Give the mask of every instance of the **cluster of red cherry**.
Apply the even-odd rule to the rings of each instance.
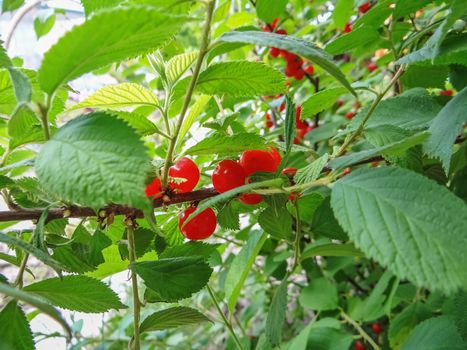
[[[212,175],[212,183],[217,192],[223,193],[246,184],[248,177],[257,172],[275,172],[280,164],[282,158],[276,148],[271,147],[269,150],[249,150],[242,153],[238,162],[231,160],[223,160],[216,167]],[[180,230],[185,237],[191,240],[195,240],[206,239],[214,233],[217,223],[217,218],[215,212],[210,208],[205,209],[195,216],[184,226],[186,220],[196,209],[196,205],[191,205],[182,212],[179,218],[179,226]],[[200,173],[196,164],[187,157],[183,157],[170,168],[168,173],[170,178],[168,185],[168,190],[175,193],[184,193],[191,192],[196,186],[200,177]],[[160,178],[155,178],[145,189],[146,196],[153,199],[160,198],[164,195]],[[240,194],[238,198],[242,203],[249,205],[255,205],[260,203],[263,199],[259,194],[251,193]],[[285,169],[284,173],[291,170]]]
[[[307,121],[301,119],[301,115],[302,107],[298,106],[296,109],[296,131],[297,129],[296,135],[294,139],[294,144],[300,144],[304,139],[305,135],[315,128],[314,124]],[[269,129],[274,126],[270,113],[265,113],[265,127]],[[281,113],[285,108],[285,102],[278,108]]]
[[[361,14],[365,14],[371,7],[371,1],[367,1],[360,6],[359,5],[358,10]],[[351,32],[352,28],[352,24],[349,22],[348,22],[345,27],[344,30],[345,33],[347,33]]]
[[[314,67],[311,65],[304,65],[304,61],[298,56],[286,50],[283,50],[278,48],[272,47],[269,51],[270,57],[276,58],[280,56],[285,60],[287,64],[285,70],[285,75],[290,78],[292,77],[298,80],[302,80],[306,73],[310,75],[314,73]],[[285,29],[276,29],[278,18],[276,18],[272,23],[267,25],[263,27],[263,31],[270,32],[274,32],[277,34],[286,35],[287,33]]]

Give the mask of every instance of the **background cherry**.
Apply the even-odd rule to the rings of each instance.
[[[158,198],[162,197],[162,186],[161,182],[159,178],[155,178],[151,183],[146,186],[145,193],[147,197],[151,197]]]
[[[373,332],[376,334],[380,334],[382,331],[382,327],[380,323],[373,323],[371,327]]]
[[[198,182],[200,177],[200,173],[198,168],[196,164],[190,159],[186,157],[183,157],[171,167],[169,169],[169,176],[174,178],[178,178],[185,179],[185,181],[178,183],[174,181],[169,181],[169,187],[176,192],[180,193],[184,193],[192,191],[196,186]]]
[[[217,166],[214,171],[212,175],[212,182],[215,189],[220,193],[222,193],[243,185],[245,185],[246,175],[241,165],[236,162],[232,160],[222,160]]]
[[[253,193],[251,194],[241,194],[243,195],[239,196],[239,200],[243,203],[249,205],[255,205],[260,203],[261,201],[262,203],[262,199],[261,195]]]
[[[194,205],[190,206],[181,213],[179,217],[179,221],[178,225],[181,232],[185,237],[191,240],[200,240],[205,239],[211,236],[215,231],[217,224],[217,220],[216,216],[214,212],[211,208],[207,208],[194,217],[184,226],[183,225],[186,220],[196,209]]]

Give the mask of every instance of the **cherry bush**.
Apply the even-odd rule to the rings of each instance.
[[[33,350],[36,342],[48,337],[63,337],[69,349],[294,349],[340,349],[461,350],[467,348],[467,28],[466,0],[197,0],[81,0],[85,18],[58,39],[44,55],[37,71],[22,67],[22,57],[11,57],[8,49],[18,22],[40,2],[22,4],[24,0],[3,0],[2,11],[15,13],[0,49],[0,174],[1,196],[8,209],[1,212],[0,261],[12,272],[0,274],[0,349]],[[106,322],[98,338],[81,333],[82,323],[65,318],[63,312],[105,313]],[[111,76],[117,82],[86,95],[74,87],[74,79],[87,80],[90,74]],[[33,27],[38,38],[47,35],[64,11],[57,9],[36,16]],[[31,330],[30,322],[38,314],[46,314],[64,330],[47,335]],[[110,276],[127,271],[128,298],[116,295],[108,282]]]

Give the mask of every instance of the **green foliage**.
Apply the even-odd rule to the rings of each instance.
[[[24,288],[25,291],[30,292],[45,299],[53,305],[62,308],[76,311],[92,313],[99,313],[107,311],[110,309],[116,309],[127,308],[120,301],[115,293],[103,283],[95,279],[84,276],[71,275],[60,278],[56,278],[46,279],[29,285]]]
[[[30,327],[24,311],[18,306],[16,301],[10,301],[3,309],[0,313],[0,345],[2,349],[8,350],[12,350],[16,349],[21,350],[31,350],[35,348]]]
[[[240,61],[226,62],[213,64],[201,73],[197,82],[197,89],[205,94],[212,95],[220,95],[225,94],[235,96],[245,96],[250,97],[266,95],[274,95],[285,91],[285,81],[283,75],[278,71],[270,66],[258,62]]]
[[[456,137],[462,129],[464,124],[467,123],[467,117],[464,111],[467,106],[467,88],[465,88],[455,96],[438,114],[431,124],[429,129],[432,134],[423,147],[430,156],[440,159],[446,172],[448,172],[450,167],[451,153],[451,149]]]
[[[318,311],[327,310],[331,310],[337,308],[338,302],[337,290],[334,284],[330,281],[325,278],[317,278],[310,282],[308,286],[302,289],[300,296],[300,303],[305,307],[313,309]]]
[[[93,113],[76,118],[60,129],[43,147],[36,161],[35,167],[41,184],[45,189],[58,198],[98,208],[110,202],[124,204],[141,208],[148,205],[143,191],[146,174],[149,170],[149,160],[144,146],[134,131],[122,121],[102,113]],[[75,191],[73,185],[80,182],[82,191]],[[68,164],[67,168],[62,166]]]
[[[346,92],[345,88],[340,87],[336,87],[320,91],[310,96],[307,100],[303,102],[302,107],[302,111],[301,115],[302,119],[312,116],[324,110],[329,108],[334,105],[338,97]]]
[[[277,17],[281,16],[285,10],[286,6],[288,2],[287,0],[258,0],[256,3],[256,10],[258,17],[262,20],[268,23],[273,21]]]
[[[265,143],[264,139],[256,134],[250,133],[241,133],[230,136],[219,134],[215,134],[204,139],[188,149],[185,153],[191,155],[218,154],[222,155],[243,152],[241,151],[252,149],[265,149]]]
[[[150,52],[165,43],[181,26],[183,19],[169,16],[145,7],[124,7],[101,12],[93,16],[83,24],[75,27],[58,41],[46,54],[39,71],[39,82],[44,91],[51,94],[61,85],[84,74],[111,63]],[[161,26],[165,30],[160,30]]]
[[[145,318],[141,325],[141,332],[145,332],[161,330],[196,324],[203,322],[209,322],[210,320],[204,315],[198,311],[192,308],[179,306],[180,307],[175,307],[156,312]]]
[[[467,277],[460,266],[464,264],[465,257],[460,248],[466,239],[467,208],[462,201],[444,188],[421,176],[402,169],[392,168],[379,168],[370,170],[362,170],[347,176],[336,183],[332,193],[331,204],[338,221],[359,249],[402,278],[406,278],[418,286],[422,286],[448,293],[452,293],[465,284]],[[443,206],[434,206],[433,203],[443,203]],[[416,199],[418,206],[412,206]],[[440,236],[439,232],[446,232]],[[440,210],[443,214],[439,215]]]
[[[284,322],[285,322],[287,305],[287,298],[288,294],[287,292],[288,286],[287,281],[285,278],[281,283],[276,289],[273,298],[271,302],[271,306],[267,317],[266,324],[266,335],[271,345],[276,346],[280,344],[282,339],[282,330]]]
[[[123,107],[127,107],[150,106],[157,107],[159,104],[157,97],[153,92],[140,85],[132,83],[123,83],[121,84],[108,86],[101,89],[96,92],[79,103],[69,108],[68,111],[86,108],[96,108],[113,110],[114,109],[120,109]]]
[[[139,262],[132,265],[131,267],[144,281],[146,285],[158,294],[164,301],[174,301],[190,297],[193,293],[197,292],[206,285],[212,273],[212,269],[199,257],[195,256],[193,257],[180,257],[161,259],[154,261]]]

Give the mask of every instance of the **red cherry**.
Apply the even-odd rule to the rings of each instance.
[[[214,232],[216,228],[217,223],[217,219],[214,212],[210,207],[204,210],[194,217],[184,226],[183,225],[187,218],[196,210],[196,206],[189,206],[179,217],[179,221],[178,225],[180,230],[185,237],[191,240],[200,240],[205,239],[211,236]]]
[[[306,133],[304,134],[307,134],[314,129],[314,125],[309,125],[306,129]]]
[[[284,168],[282,171],[283,174],[295,174],[297,170],[297,168],[290,167],[288,168]]]
[[[212,175],[212,182],[214,187],[219,193],[223,193],[230,190],[245,184],[246,176],[244,171],[242,167],[236,162],[232,160],[222,160],[217,166],[214,171]]]
[[[371,327],[373,332],[377,335],[381,333],[382,331],[382,327],[380,323],[373,323]]]
[[[352,25],[349,23],[348,23],[345,25],[344,32],[347,33],[351,32],[352,28]]]
[[[162,186],[161,182],[159,178],[155,178],[151,183],[146,186],[145,193],[147,197],[151,197],[158,198],[162,197],[163,192],[162,191]]]
[[[273,47],[271,48],[270,48],[269,52],[270,56],[271,56],[275,58],[276,58],[280,55],[281,51],[280,49]]]
[[[275,19],[271,22],[271,26],[273,29],[277,26],[279,19],[280,18],[274,18]]]
[[[358,11],[364,14],[365,13],[369,10],[371,6],[371,2],[367,2],[358,7]]]
[[[345,117],[350,120],[355,116],[355,113],[353,112],[349,112],[347,113],[346,113]]]
[[[266,121],[265,126],[267,129],[271,129],[274,125],[275,124],[271,121]]]
[[[177,183],[177,181],[170,181],[169,185],[175,192],[182,193],[186,193],[192,191],[196,186],[198,182],[200,177],[200,173],[198,168],[196,164],[191,160],[189,158],[183,157],[175,164],[169,168],[169,176],[173,178],[180,178],[185,180],[185,181]]]
[[[283,112],[284,111],[286,107],[286,103],[284,102],[280,105],[279,110],[281,112]]]
[[[285,29],[280,29],[276,31],[276,33],[282,35],[286,35],[287,33]]]
[[[250,205],[255,205],[260,203],[261,201],[262,203],[262,197],[258,194],[253,193],[251,194],[242,194],[239,198],[240,201],[245,204]]]
[[[262,30],[265,32],[271,32],[271,28],[267,25],[266,25],[262,27]]]
[[[308,123],[307,122],[300,119],[301,114],[301,110],[302,110],[301,106],[298,106],[296,110],[296,128],[299,129],[305,129],[308,127]]]
[[[243,152],[240,157],[240,164],[243,168],[246,176],[249,176],[256,172],[261,172],[259,171],[268,172],[274,172],[277,168],[277,158],[276,160],[271,152],[260,150],[249,150]]]
[[[440,90],[440,95],[443,96],[452,96],[453,94],[453,90],[442,90],[441,92]]]
[[[342,100],[338,100],[337,103],[337,109],[341,107],[342,107],[343,103],[343,101]]]
[[[310,75],[312,75],[314,72],[314,67],[311,65],[310,65],[305,68],[305,72]]]
[[[374,167],[378,167],[380,163],[379,161],[375,161],[371,163],[371,166]]]
[[[365,350],[365,348],[364,344],[360,341],[356,341],[355,344],[355,350]]]
[[[275,163],[276,168],[276,170],[279,165],[282,159],[281,155],[280,154],[276,148],[272,147],[270,147],[270,151],[269,152],[271,155]]]
[[[367,65],[367,67],[368,71],[372,72],[376,70],[377,69],[377,65],[373,62],[369,62]]]
[[[298,69],[295,73],[294,78],[299,81],[302,80],[305,74],[305,71],[302,69]]]
[[[286,76],[290,78],[290,77],[294,77],[297,71],[297,68],[295,66],[291,65],[288,64],[286,67],[285,72],[284,72]]]
[[[348,167],[344,169],[343,172],[343,176],[347,175],[351,173],[351,168]]]
[[[298,144],[302,141],[303,141],[305,135],[306,135],[308,126],[305,128],[297,128],[296,133],[296,135],[294,139],[294,144]]]

